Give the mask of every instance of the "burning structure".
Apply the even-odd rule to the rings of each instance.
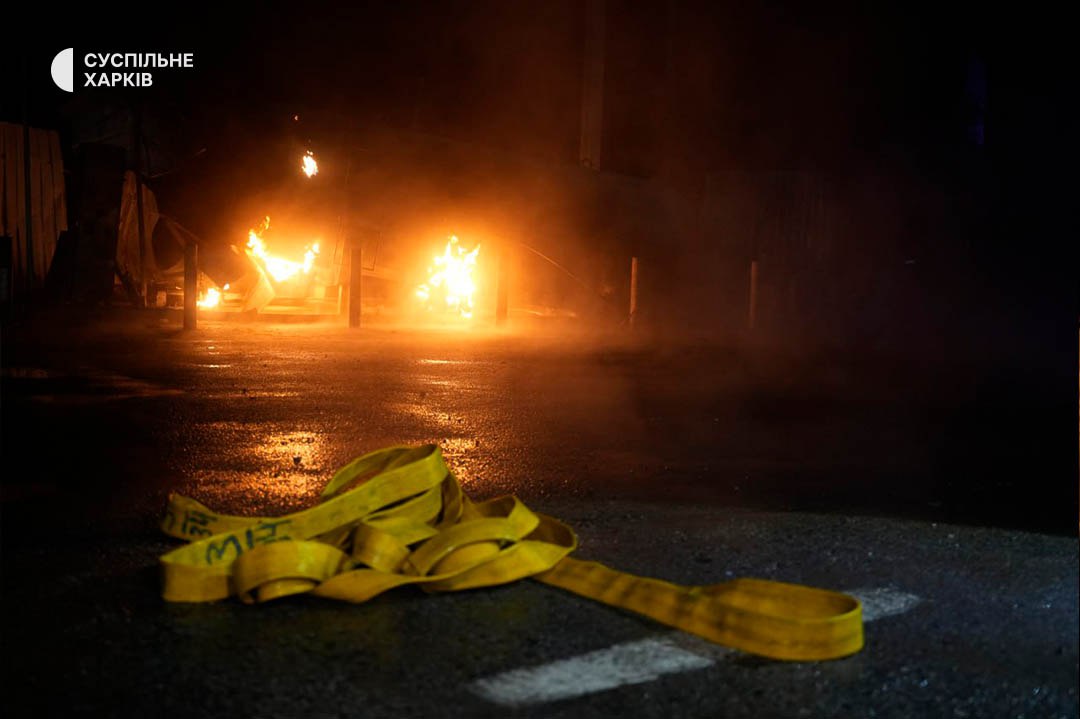
[[[273,253],[269,250],[266,236],[270,229],[270,217],[266,216],[259,224],[249,230],[247,242],[243,249],[244,255],[251,260],[247,270],[238,280],[224,283],[221,287],[207,286],[202,290],[198,305],[205,309],[224,308],[225,293],[231,291],[232,298],[241,310],[263,310],[280,293],[290,297],[306,293],[308,283],[320,251],[320,241],[313,241],[305,247],[301,259],[295,260]]]
[[[452,235],[448,240],[443,254],[433,258],[433,264],[428,270],[428,281],[420,285],[415,294],[423,302],[429,310],[438,309],[459,315],[464,318],[472,318],[475,305],[474,297],[477,289],[474,273],[480,246],[467,251],[459,242],[458,237]]]

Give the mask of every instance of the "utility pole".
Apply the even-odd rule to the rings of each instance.
[[[579,161],[582,166],[596,170],[600,167],[602,146],[604,82],[606,49],[605,36],[605,19],[606,7],[605,0],[587,0],[585,7],[586,19],[581,114],[581,129],[579,155]]]
[[[509,259],[510,248],[507,243],[503,241],[498,252],[496,276],[496,304],[495,321],[497,327],[505,324],[508,316],[508,289]]]
[[[143,195],[142,191],[141,142],[141,112],[136,100],[132,102],[131,109],[132,133],[132,148],[134,156],[134,167],[139,248],[139,280],[137,288],[140,306],[146,307],[148,301],[147,262],[147,250],[145,229]]]
[[[25,58],[24,67],[23,126],[24,188],[25,208],[25,227],[24,231],[26,272],[25,277],[26,285],[23,290],[32,290],[35,286],[36,276],[34,262],[32,193],[32,168],[31,151],[32,134],[30,129],[29,106],[30,83],[29,60]],[[18,276],[18,267],[14,266],[13,276]]]
[[[349,285],[348,314],[348,324],[350,328],[361,328],[362,310],[362,278],[363,274],[362,253],[362,247],[360,239],[354,239],[350,244],[350,262]]]
[[[753,331],[757,323],[758,283],[759,264],[757,259],[753,259],[750,264],[749,294],[748,307],[748,328]]]
[[[193,330],[197,328],[197,300],[198,268],[198,248],[192,236],[187,236],[185,240],[184,255],[184,289],[183,326],[185,330]]]

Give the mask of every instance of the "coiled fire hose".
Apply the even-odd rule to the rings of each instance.
[[[578,545],[572,529],[553,518],[533,512],[512,495],[477,504],[466,496],[435,445],[386,448],[358,458],[335,473],[321,494],[321,502],[312,508],[277,518],[220,515],[191,498],[172,494],[161,527],[166,534],[189,542],[160,558],[164,599],[173,602],[207,602],[237,595],[246,604],[301,593],[359,603],[398,586],[414,584],[429,592],[451,591],[503,584],[527,577],[635,613],[726,646],[777,659],[820,660],[849,656],[863,648],[861,605],[854,597],[821,589],[757,579],[739,579],[715,585],[689,587],[623,573],[594,562],[581,561],[568,556]]]

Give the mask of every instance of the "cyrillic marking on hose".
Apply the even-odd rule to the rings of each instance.
[[[232,534],[225,537],[218,542],[210,542],[207,547],[206,556],[206,563],[211,566],[216,562],[225,561],[239,557],[244,551],[253,549],[257,546],[277,541],[293,539],[285,533],[278,535],[278,528],[291,524],[291,520],[286,519],[269,522],[262,522],[238,535]],[[232,557],[227,556],[227,550],[231,545],[236,555]]]

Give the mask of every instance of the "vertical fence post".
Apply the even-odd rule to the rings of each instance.
[[[630,288],[629,305],[629,323],[632,328],[636,323],[638,304],[638,287],[639,265],[639,260],[636,256],[631,258]]]
[[[140,150],[142,133],[141,128],[141,108],[134,103],[131,107],[131,120],[132,142],[137,218],[137,225],[139,248],[138,256],[139,260],[139,275],[137,289],[139,296],[139,305],[144,308],[152,304],[149,297],[148,266],[149,249],[147,243],[144,209],[141,154]]]
[[[32,170],[32,137],[28,118],[24,117],[23,134],[23,141],[25,217],[24,239],[26,272],[24,276],[25,282],[24,291],[36,289],[36,276],[33,222],[33,194],[32,189],[34,185]],[[14,273],[18,275],[18,267]]]
[[[751,260],[750,269],[749,299],[748,314],[748,328],[752,330],[756,327],[757,319],[758,287],[758,260]]]
[[[580,123],[579,162],[584,167],[595,170],[600,168],[603,137],[603,110],[605,63],[605,20],[607,10],[605,0],[587,0],[583,3],[585,16],[584,61],[582,80],[581,115]]]
[[[362,254],[362,248],[359,241],[355,241],[349,246],[350,256],[349,291],[348,310],[350,328],[357,328],[361,326],[362,279],[363,275]]]
[[[509,246],[504,242],[500,248],[497,262],[496,281],[496,303],[495,320],[496,326],[503,326],[506,322],[508,314],[508,284]]]
[[[191,238],[187,236],[184,249],[184,297],[183,326],[185,330],[194,330],[197,326],[197,317],[198,249],[197,245]]]

